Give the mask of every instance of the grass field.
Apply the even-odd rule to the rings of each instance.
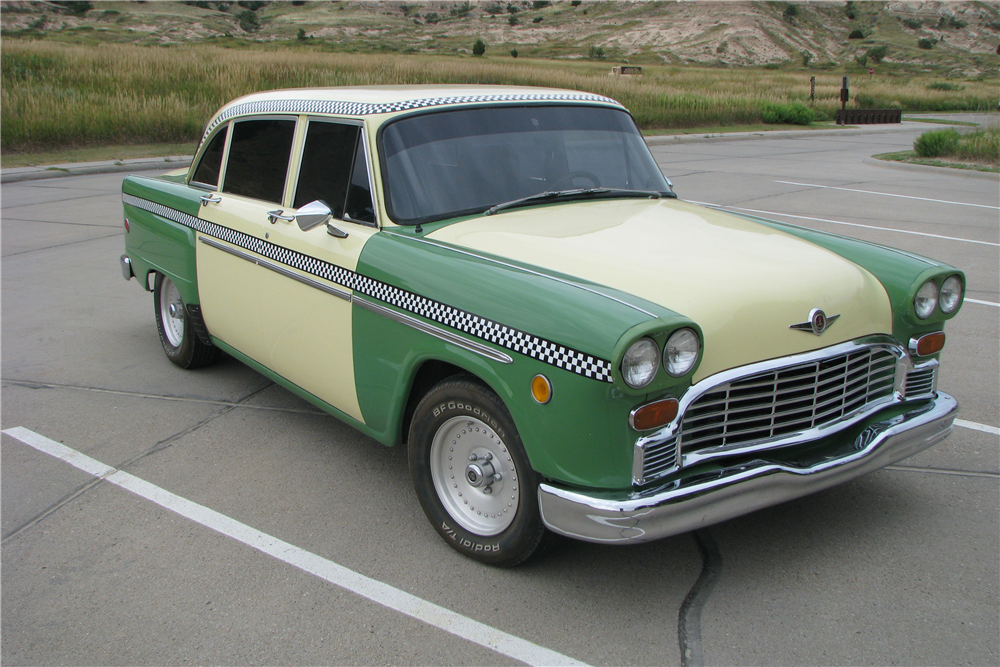
[[[839,105],[840,73],[745,68],[731,69],[647,65],[641,79],[608,78],[606,63],[416,55],[363,55],[324,52],[292,42],[247,48],[226,48],[204,44],[167,47],[144,47],[125,44],[72,45],[7,38],[0,54],[0,138],[5,154],[106,144],[184,143],[196,140],[209,116],[226,101],[254,91],[291,87],[390,84],[499,84],[545,86],[583,90],[615,98],[629,108],[643,129],[719,127],[760,124],[766,103],[805,102],[820,118],[828,118]],[[855,76],[852,80],[852,103],[872,107],[895,107],[910,111],[995,110],[998,80],[967,80],[949,90],[934,86],[938,78],[888,74],[877,77]],[[809,75],[816,75],[816,103],[809,103]]]

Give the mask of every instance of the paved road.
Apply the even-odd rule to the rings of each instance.
[[[790,222],[890,244],[943,259],[969,271],[970,297],[989,305],[968,303],[950,328],[940,388],[959,397],[966,424],[990,426],[994,433],[959,426],[948,441],[900,465],[826,492],[693,533],[637,547],[613,548],[570,542],[540,562],[510,572],[485,568],[456,555],[427,525],[409,486],[405,455],[363,437],[232,360],[197,372],[182,372],[166,362],[157,339],[150,297],[117,272],[121,247],[120,175],[92,175],[2,186],[2,428],[25,427],[159,488],[196,504],[187,519],[137,494],[118,472],[102,481],[4,434],[2,444],[2,661],[6,664],[511,664],[515,655],[539,664],[565,656],[591,664],[680,664],[678,624],[684,622],[690,664],[998,664],[998,371],[998,181],[931,170],[915,171],[866,162],[870,154],[906,148],[916,135],[901,131],[854,136],[692,143],[653,149],[683,198],[756,211]],[[280,554],[314,553],[317,577],[245,544],[262,537]],[[242,523],[229,537],[204,526],[228,517]],[[364,588],[366,598],[321,577]],[[330,562],[370,578],[354,581]],[[425,615],[420,622],[393,607]]]

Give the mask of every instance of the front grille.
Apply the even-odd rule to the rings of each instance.
[[[708,448],[727,447],[786,436],[837,421],[860,410],[870,403],[892,395],[895,380],[896,356],[885,348],[867,348],[829,358],[758,374],[725,384],[702,396],[686,410],[680,429],[680,450],[686,452]]]
[[[855,416],[873,404],[892,397],[895,383],[898,353],[885,345],[852,349],[826,358],[801,362],[752,374],[712,387],[686,407],[675,437],[645,446],[641,453],[641,476],[636,483],[647,482],[672,472],[680,462],[679,455],[720,448],[719,456],[757,445],[781,446],[795,441],[797,434]],[[915,392],[919,390],[915,374],[911,374]]]
[[[904,393],[906,398],[913,398],[917,396],[926,395],[933,393],[936,385],[936,374],[937,366],[934,365],[926,368],[913,370],[909,373],[906,379]]]

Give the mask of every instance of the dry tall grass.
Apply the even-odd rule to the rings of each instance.
[[[808,100],[809,71],[738,70],[647,66],[642,80],[608,78],[608,65],[585,62],[499,60],[429,56],[365,55],[326,53],[311,49],[240,50],[201,45],[164,48],[111,44],[88,47],[7,39],[0,54],[2,90],[0,94],[0,137],[3,149],[12,151],[102,143],[136,143],[196,140],[209,116],[225,102],[249,92],[288,87],[390,84],[434,84],[465,83],[549,86],[589,91],[615,98],[629,108],[642,128],[678,128],[759,123],[764,103]],[[933,79],[883,77],[873,80],[854,80],[851,94],[868,107],[898,106],[908,110],[995,110],[997,81],[962,82],[962,91],[932,90],[926,87]],[[815,108],[821,117],[839,106],[840,75],[818,72]]]

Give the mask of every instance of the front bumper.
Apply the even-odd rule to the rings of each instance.
[[[958,408],[957,401],[949,395],[939,392],[934,399],[900,415],[869,425],[851,442],[846,443],[838,449],[797,465],[763,460],[756,460],[669,482],[649,490],[614,495],[565,489],[544,483],[539,487],[539,505],[542,518],[547,527],[557,533],[587,541],[603,543],[639,543],[663,538],[697,529],[828,488],[882,468],[919,452],[945,439],[950,433]]]

